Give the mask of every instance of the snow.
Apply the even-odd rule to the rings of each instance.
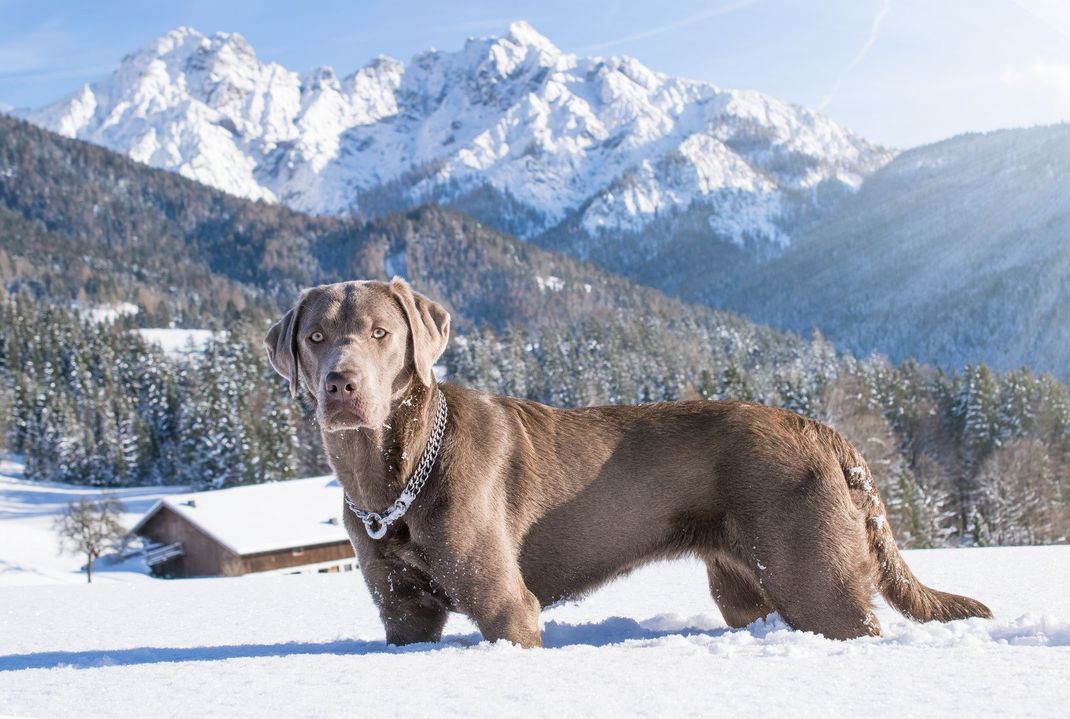
[[[564,280],[556,276],[550,275],[545,278],[536,274],[536,281],[540,292],[545,293],[548,291],[553,292],[559,292],[563,290],[565,286]]]
[[[778,224],[787,204],[805,201],[822,182],[853,188],[893,156],[817,113],[753,91],[737,91],[653,72],[631,57],[581,57],[563,51],[525,22],[515,22],[499,37],[472,38],[457,52],[429,51],[416,55],[408,65],[381,56],[342,80],[327,66],[301,74],[259,59],[250,45],[236,32],[206,36],[190,28],[178,28],[126,57],[111,76],[53,104],[25,114],[28,120],[65,135],[97,143],[140,160],[244,197],[282,202],[300,211],[342,215],[364,210],[361,196],[375,189],[403,206],[449,201],[486,186],[520,204],[517,225],[504,228],[529,238],[570,217],[592,237],[623,231],[637,234],[654,221],[685,211],[703,211],[713,232],[739,244],[761,237],[781,246],[791,241]]]
[[[225,546],[240,555],[317,545],[349,540],[342,523],[343,489],[332,475],[223,489],[171,495],[163,498],[141,520],[146,521],[157,511],[164,506],[183,517]]]
[[[792,630],[775,616],[742,629],[727,629],[709,595],[703,566],[692,560],[646,566],[578,602],[561,603],[542,612],[544,650],[481,642],[474,626],[458,614],[450,618],[443,643],[400,648],[385,645],[379,619],[362,580],[349,573],[159,581],[135,572],[102,572],[91,586],[83,583],[73,561],[61,569],[53,555],[54,538],[43,529],[71,495],[92,491],[58,485],[38,486],[10,476],[0,480],[3,571],[0,589],[0,713],[16,715],[105,717],[178,716],[346,716],[386,708],[392,715],[539,716],[911,716],[1063,717],[1070,692],[1065,676],[1070,663],[1070,546],[907,551],[904,556],[914,571],[930,585],[976,596],[994,609],[996,619],[916,624],[880,604],[876,610],[886,636],[839,642]],[[145,505],[159,496],[156,489],[120,490],[128,503]],[[9,475],[18,467],[8,462],[0,471]]]
[[[189,355],[203,352],[208,342],[212,339],[220,337],[221,333],[204,329],[149,328],[135,330],[145,341],[159,346],[168,354],[175,356]]]
[[[113,322],[119,318],[125,316],[132,316],[138,314],[140,308],[136,305],[128,302],[122,302],[114,305],[96,305],[87,307],[83,307],[76,305],[75,309],[84,317],[95,323],[106,323]]]
[[[52,527],[53,520],[71,502],[80,499],[97,499],[102,493],[100,489],[53,483],[32,482],[21,478],[21,464],[6,457],[0,464],[0,595],[10,586],[29,585],[76,584],[85,583],[85,576],[81,569],[84,557],[59,553],[57,539]],[[164,494],[179,491],[183,488],[137,487],[106,491],[121,500],[126,511],[120,521],[126,527],[132,527]],[[125,583],[150,580],[147,567],[135,560],[112,565],[103,557],[94,567],[94,584]],[[0,703],[0,713],[5,710]]]
[[[544,649],[524,651],[510,645],[481,643],[469,621],[451,617],[443,644],[401,648],[385,646],[377,615],[362,582],[351,575],[276,576],[5,589],[0,626],[0,712],[31,715],[158,716],[341,716],[388,703],[391,715],[557,716],[687,715],[898,716],[1062,716],[1070,693],[1065,678],[1070,652],[1070,617],[1064,600],[1070,584],[1068,547],[910,551],[906,559],[928,582],[975,594],[991,604],[998,619],[917,625],[881,608],[886,637],[839,642],[791,630],[776,618],[739,630],[726,629],[706,590],[703,567],[694,561],[650,566],[578,603],[560,605],[543,612]]]

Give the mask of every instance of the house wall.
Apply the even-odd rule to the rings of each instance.
[[[243,573],[241,558],[222,545],[164,505],[140,530],[140,534],[154,541],[166,543],[181,542],[186,556],[171,560],[157,568],[157,572],[170,574],[175,577],[214,576],[235,576]]]
[[[240,560],[243,572],[258,572],[342,559],[352,559],[355,555],[352,545],[349,540],[338,542],[301,548],[289,549],[241,556]]]
[[[181,578],[200,576],[237,576],[247,573],[273,570],[344,559],[353,559],[355,555],[351,543],[347,540],[301,548],[293,548],[246,555],[235,554],[168,507],[164,505],[138,532],[152,541],[166,543],[181,542],[186,556],[173,559],[155,568],[156,573]]]

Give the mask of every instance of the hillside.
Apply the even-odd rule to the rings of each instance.
[[[372,277],[411,264],[414,280],[435,265],[449,278],[465,271],[478,287],[516,290],[531,279],[517,275],[510,254],[520,255],[541,289],[567,287],[558,308],[572,320],[619,301],[621,285],[607,291],[608,305],[575,288],[602,289],[559,256],[578,258],[688,302],[734,310],[775,327],[807,334],[816,327],[837,345],[859,355],[881,352],[897,361],[909,356],[948,367],[982,361],[1001,369],[1027,366],[1064,374],[1070,362],[1070,299],[1061,289],[1070,273],[1066,247],[1070,135],[1065,125],[964,136],[894,155],[815,112],[762,95],[658,74],[631,58],[585,58],[564,52],[525,23],[514,23],[500,36],[470,39],[460,50],[420,52],[409,64],[382,57],[344,77],[325,67],[301,74],[262,60],[240,35],[178,28],[125,57],[111,76],[25,116],[32,122],[260,202],[241,206],[218,194],[192,203],[150,200],[179,226],[159,227],[155,216],[131,227],[132,208],[115,216],[109,248],[143,232],[165,240],[152,256],[124,250],[127,263],[143,276],[140,304],[156,305],[161,278],[197,291],[183,302],[203,305],[211,295],[239,308],[264,292],[278,299],[297,286],[348,272]],[[461,283],[449,281],[430,286],[451,300],[461,322],[489,322],[499,329],[518,311],[537,323],[555,301],[531,303],[529,285],[518,307],[500,308],[485,296],[451,297]],[[28,243],[53,250],[58,243],[23,221],[35,217],[39,195],[16,202],[23,217],[0,215]],[[115,272],[91,282],[65,281],[117,296]],[[51,229],[82,221],[88,204],[81,201],[73,211],[45,223]],[[463,212],[475,223],[438,210],[397,217],[429,203]],[[490,228],[561,255],[535,254]],[[66,266],[68,275],[93,274],[93,266]],[[12,169],[0,167],[0,180],[14,185]],[[418,252],[398,236],[421,237]],[[53,253],[53,273],[69,261]],[[468,269],[473,251],[486,266]],[[178,259],[191,247],[194,267]],[[284,205],[314,214],[286,213]]]
[[[811,229],[781,255],[758,268],[725,294],[724,303],[760,321],[799,331],[818,326],[829,339],[860,354],[879,350],[897,361],[909,355],[950,366],[982,360],[1002,369],[1026,365],[1065,376],[1070,363],[1070,168],[1070,124],[963,136],[905,152],[871,177],[835,213]]]
[[[399,273],[450,308],[461,331],[485,324],[498,329],[569,326],[588,318],[627,323],[638,317],[664,322],[738,328],[763,345],[783,343],[790,348],[793,340],[726,313],[688,305],[596,267],[528,245],[455,212],[429,206],[368,222],[345,218],[311,217],[280,206],[240,199],[170,173],[153,169],[88,143],[70,140],[0,115],[0,280],[8,291],[24,290],[51,302],[94,304],[136,303],[142,307],[141,322],[173,317],[184,322],[216,322],[246,310],[272,316],[291,303],[303,286],[355,278],[383,279]]]
[[[284,395],[259,346],[265,331],[306,285],[358,278],[385,279],[399,273],[452,311],[456,336],[445,361],[457,379],[483,385],[504,379],[512,393],[566,404],[672,398],[718,383],[720,368],[731,365],[741,372],[773,366],[799,374],[802,360],[821,367],[829,349],[705,307],[690,306],[595,267],[533,247],[451,211],[428,207],[371,221],[306,216],[283,207],[240,199],[87,143],[65,139],[21,121],[0,116],[0,282],[11,298],[0,302],[5,331],[0,338],[0,429],[6,449],[26,455],[29,477],[107,485],[155,482],[221,486],[323,471],[323,461],[316,430]],[[203,350],[208,359],[169,356],[123,330],[131,326],[158,327],[172,324],[221,330]],[[115,324],[86,325],[69,305],[119,315],[102,307],[125,307]],[[235,386],[257,380],[271,390],[255,397],[233,392]],[[773,375],[765,369],[752,383],[773,393]],[[598,360],[579,364],[579,353],[600,353]],[[498,363],[499,352],[520,352]]]

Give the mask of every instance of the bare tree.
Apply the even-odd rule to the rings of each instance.
[[[124,510],[122,503],[113,497],[105,496],[96,501],[82,499],[70,503],[64,513],[55,519],[54,528],[59,535],[60,551],[85,555],[87,582],[91,582],[93,564],[105,551],[118,545],[127,533],[120,523],[119,518]]]

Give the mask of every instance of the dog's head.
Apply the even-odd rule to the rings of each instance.
[[[412,382],[420,382],[429,388],[434,382],[432,366],[445,350],[449,336],[450,316],[442,306],[413,291],[405,281],[395,277],[391,282],[355,281],[320,286],[304,291],[295,306],[269,330],[264,342],[270,363],[278,373],[289,380],[291,392],[295,396],[302,383],[315,402],[317,420],[325,431],[381,427],[390,415],[394,403],[404,395]]]

